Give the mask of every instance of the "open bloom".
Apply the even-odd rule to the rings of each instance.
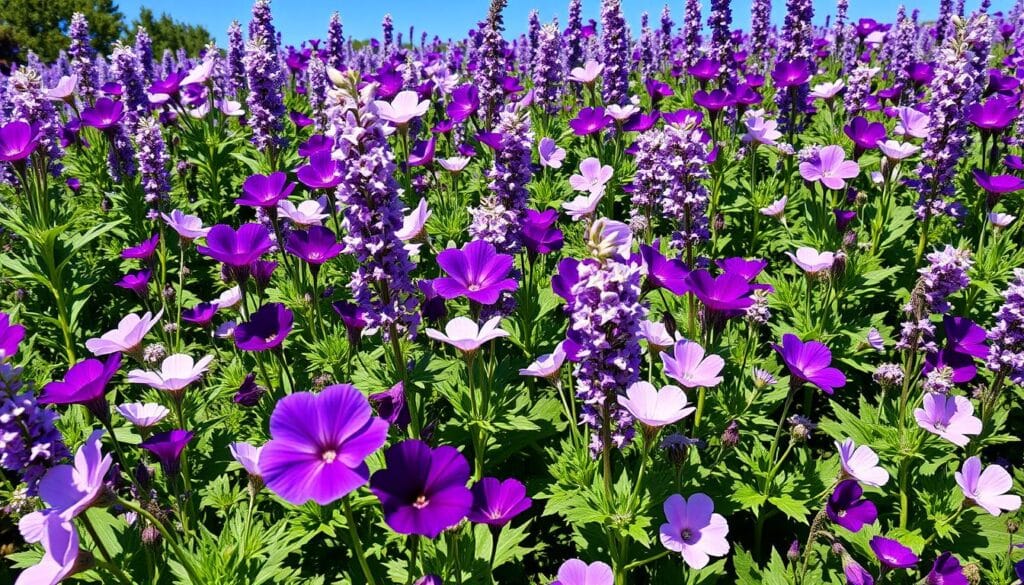
[[[296,170],[296,176],[302,184],[311,189],[331,189],[339,185],[343,179],[343,168],[339,161],[333,158],[331,149],[321,149],[312,153],[309,158],[309,164],[301,166]],[[267,207],[278,204],[280,200],[272,200]]]
[[[237,205],[252,207],[269,208],[275,207],[280,202],[286,199],[293,191],[296,185],[287,181],[287,174],[279,171],[266,175],[255,174],[248,177],[243,184],[243,196],[234,200]]]
[[[809,182],[820,182],[826,187],[832,189],[844,189],[846,185],[845,179],[855,178],[859,173],[860,169],[857,162],[845,159],[845,154],[840,146],[830,145],[820,149],[817,161],[802,162],[799,166],[799,170],[802,177]]]
[[[374,102],[380,118],[397,126],[407,125],[413,119],[423,116],[430,107],[430,101],[426,100],[420,101],[416,91],[406,90],[398,93],[390,103],[379,100]]]
[[[547,254],[561,249],[564,243],[564,235],[555,225],[558,215],[557,211],[553,209],[547,209],[543,211],[538,211],[528,208],[522,221],[522,232],[523,242],[529,252],[533,254]]]
[[[600,76],[604,69],[604,65],[594,60],[588,60],[583,67],[576,67],[571,70],[569,74],[569,80],[588,85],[592,83]]]
[[[25,333],[25,329],[23,325],[10,323],[10,315],[0,312],[0,362],[16,354],[19,345],[24,338]]]
[[[784,216],[786,206],[788,202],[788,197],[785,196],[775,201],[768,206],[760,209],[759,212],[763,215],[775,218],[780,218]]]
[[[160,463],[166,476],[175,476],[180,470],[180,461],[182,453],[195,434],[182,429],[175,429],[154,435],[141,443],[140,446],[154,455]]]
[[[600,131],[612,124],[613,120],[605,111],[603,107],[588,107],[581,109],[576,118],[569,121],[569,126],[577,136],[586,136]]]
[[[329,216],[324,211],[324,204],[317,200],[308,200],[300,202],[297,206],[289,200],[283,200],[278,203],[278,211],[282,217],[289,219],[294,224],[300,227],[317,226],[321,225],[323,220]]]
[[[678,422],[693,412],[696,408],[688,406],[687,398],[682,389],[672,385],[665,386],[659,390],[649,383],[644,381],[640,381],[632,384],[627,390],[625,396],[618,396],[618,402],[638,420],[648,427],[658,428]]]
[[[38,144],[36,134],[28,123],[20,120],[15,120],[0,126],[0,161],[9,162],[21,161],[31,156]]]
[[[137,352],[140,347],[145,336],[160,319],[163,313],[162,309],[154,316],[148,312],[141,317],[135,314],[130,314],[121,319],[116,329],[106,332],[99,338],[93,338],[86,341],[86,348],[96,356],[101,356],[119,352],[132,354]]]
[[[831,367],[832,355],[828,347],[817,341],[802,342],[796,335],[786,333],[783,337],[783,345],[773,344],[773,348],[782,359],[789,370],[791,375],[800,380],[813,384],[829,395],[833,394],[835,388],[842,387],[846,384],[846,377],[838,368]]]
[[[723,378],[719,375],[724,366],[724,361],[720,356],[712,354],[705,357],[705,349],[699,344],[693,341],[681,340],[674,345],[674,353],[670,356],[667,352],[661,354],[661,359],[664,365],[665,375],[677,381],[685,387],[689,388],[717,386]]]
[[[896,109],[897,113],[898,121],[894,131],[895,134],[913,138],[923,139],[928,137],[929,131],[930,116],[915,109],[910,107],[900,107]]]
[[[876,145],[882,153],[890,160],[899,161],[907,158],[919,151],[922,147],[909,143],[903,142],[903,143],[893,140],[887,140],[885,141],[879,140]]]
[[[234,331],[234,338],[237,348],[246,351],[263,351],[277,348],[282,345],[293,326],[294,316],[291,310],[281,303],[268,303],[251,315],[249,321],[239,324]]]
[[[558,147],[553,138],[545,137],[540,140],[538,147],[539,159],[542,166],[556,169],[561,167],[566,155],[565,149]]]
[[[466,486],[470,476],[469,464],[463,455],[451,446],[441,446],[433,449],[420,440],[405,440],[385,451],[386,468],[373,474],[369,487],[381,502],[385,521],[398,534],[413,534],[434,538],[446,529],[456,525],[470,512],[473,504],[472,492]]]
[[[826,509],[828,517],[834,522],[852,532],[858,532],[864,525],[873,524],[876,520],[878,515],[876,506],[870,501],[863,498],[863,490],[856,480],[845,480],[840,482],[828,499]]]
[[[519,370],[519,374],[523,376],[529,376],[549,378],[557,378],[563,364],[567,356],[564,347],[565,342],[563,341],[556,346],[551,354],[543,354],[527,367]]]
[[[40,542],[44,550],[44,554],[38,563],[23,570],[14,585],[57,584],[81,569],[78,558],[80,553],[79,537],[73,522],[62,518],[60,514],[35,512],[23,518],[19,524],[19,528],[27,542]]]
[[[746,128],[746,132],[741,136],[741,140],[745,143],[754,145],[763,144],[767,146],[775,146],[782,135],[778,128],[778,122],[767,118],[763,110],[746,111],[743,118],[743,122]]]
[[[169,413],[169,409],[160,404],[154,403],[128,403],[114,407],[118,412],[136,427],[144,429],[154,426],[164,419]]]
[[[299,230],[291,232],[288,236],[285,243],[285,250],[292,255],[302,260],[311,266],[311,269],[315,270],[324,263],[340,255],[344,247],[338,240],[334,232],[323,226],[313,226],[306,230]]]
[[[105,432],[103,429],[96,429],[76,452],[73,465],[59,465],[51,468],[41,480],[39,486],[39,496],[65,520],[74,518],[99,501],[106,491],[106,476],[112,464],[112,456],[102,454],[101,439]]]
[[[809,247],[799,247],[795,255],[789,251],[785,252],[796,265],[809,274],[815,274],[829,269],[833,266],[835,257],[833,252],[821,252]]]
[[[262,474],[260,470],[259,463],[260,458],[263,447],[256,447],[246,442],[234,442],[229,444],[229,450],[232,456],[246,471],[249,476],[255,478],[262,478]]]
[[[920,427],[961,447],[965,446],[969,441],[968,435],[979,435],[982,430],[982,421],[973,415],[973,405],[968,398],[961,396],[951,396],[934,393],[926,393],[923,399],[923,408],[915,409],[914,415]]]
[[[1009,473],[1002,467],[998,465],[991,465],[983,469],[980,457],[974,456],[967,459],[964,463],[961,471],[955,472],[955,479],[966,499],[976,504],[990,514],[997,517],[1004,511],[1014,511],[1021,507],[1021,496],[1006,493],[1013,489],[1013,481]]]
[[[900,569],[912,567],[918,563],[919,559],[910,548],[906,547],[896,540],[879,536],[875,536],[869,542],[870,547],[880,562],[887,567],[891,569]]]
[[[42,404],[82,404],[95,416],[102,421],[109,421],[110,414],[106,396],[107,386],[121,364],[121,353],[113,353],[104,363],[97,359],[87,359],[72,365],[62,380],[50,382],[43,389],[37,401]]]
[[[186,354],[175,354],[163,359],[160,371],[148,371],[137,369],[129,372],[127,378],[128,382],[148,385],[152,388],[167,391],[179,397],[183,390],[193,383],[200,379],[213,359],[212,355],[205,356],[195,363],[192,357]]]
[[[526,496],[526,487],[519,481],[512,478],[502,481],[492,477],[485,477],[472,486],[473,505],[467,516],[469,521],[494,526],[502,526],[508,523],[516,516],[529,509],[532,503],[532,499]]]
[[[696,493],[687,500],[678,494],[671,495],[665,502],[663,507],[667,522],[660,526],[660,539],[664,547],[675,552],[680,552],[687,565],[696,570],[704,568],[710,561],[711,556],[720,557],[728,554],[730,546],[726,538],[729,529],[726,518],[714,512],[714,504],[710,497],[702,493]]]
[[[881,487],[889,481],[889,473],[883,468],[878,465],[879,459],[876,453],[866,445],[856,446],[853,439],[847,438],[842,443],[836,442],[843,474],[873,487]]]
[[[460,249],[449,248],[438,254],[437,262],[448,275],[433,280],[435,291],[443,298],[452,299],[464,296],[473,301],[486,305],[495,304],[503,292],[516,290],[519,284],[513,279],[508,277],[513,261],[510,255],[498,253],[493,244],[480,240],[475,240],[466,244]]]
[[[609,165],[602,166],[600,162],[597,158],[590,157],[580,162],[580,174],[571,176],[569,180],[570,184],[574,190],[593,193],[596,192],[604,192],[606,183],[613,177],[613,168]]]
[[[432,213],[425,198],[421,198],[416,208],[410,211],[409,215],[405,216],[402,228],[395,232],[396,237],[403,241],[411,241],[417,239],[424,231],[425,226]]]
[[[573,220],[579,220],[595,213],[599,204],[604,196],[604,189],[596,191],[591,191],[584,195],[579,196],[568,202],[563,203],[562,206]]]
[[[342,384],[327,387],[319,394],[300,392],[285,397],[278,402],[270,419],[270,439],[263,447],[259,457],[259,470],[268,488],[290,503],[300,505],[310,500],[324,506],[347,495],[365,483],[370,475],[365,459],[384,445],[389,425],[386,421],[374,416],[367,398],[354,386]]]
[[[173,229],[182,239],[189,241],[204,237],[208,234],[211,228],[207,228],[203,227],[202,219],[197,216],[185,214],[184,212],[176,209],[169,214],[161,213],[161,217],[167,225]]]
[[[706,311],[705,317],[712,322],[722,318],[732,318],[743,314],[755,302],[752,298],[753,289],[747,279],[740,275],[730,272],[725,272],[713,278],[707,270],[701,269],[690,272],[686,280],[687,290],[695,295],[704,306]]]
[[[589,565],[580,559],[571,559],[564,562],[560,567],[557,574],[557,579],[550,585],[613,585],[615,580],[614,573],[610,566],[603,562],[597,560]]]
[[[844,81],[841,79],[829,82],[823,82],[812,87],[809,96],[816,99],[820,99],[829,100],[837,95],[844,89],[845,85]]]
[[[227,225],[221,224],[213,226],[206,236],[206,246],[197,246],[197,252],[231,267],[241,268],[249,266],[273,247],[268,229],[260,223],[247,223],[240,226],[237,231]]]
[[[498,327],[501,316],[494,317],[485,322],[482,327],[470,318],[460,316],[452,319],[445,325],[445,334],[430,328],[426,329],[426,335],[431,338],[454,346],[464,352],[472,352],[488,341],[502,337],[506,337],[510,334]]]

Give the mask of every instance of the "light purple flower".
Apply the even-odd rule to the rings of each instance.
[[[263,447],[256,447],[246,442],[234,442],[229,444],[229,450],[232,456],[247,472],[249,476],[257,478],[262,478],[259,463],[260,457]]]
[[[167,225],[173,229],[183,240],[193,240],[204,237],[208,234],[211,228],[207,227],[203,227],[202,219],[196,216],[186,214],[181,211],[176,209],[169,214],[161,213],[161,217]]]
[[[610,566],[603,562],[597,561],[589,565],[578,559],[571,559],[564,562],[558,570],[557,579],[550,585],[614,585],[614,574]]]
[[[712,354],[705,357],[705,349],[699,344],[692,341],[683,340],[675,343],[673,355],[662,353],[661,358],[664,365],[665,375],[677,381],[685,387],[690,388],[717,386],[723,378],[719,375],[724,366],[724,361],[720,356]]]
[[[427,221],[431,217],[432,213],[425,198],[421,198],[416,208],[411,211],[404,219],[402,228],[394,234],[402,241],[411,241],[417,239],[423,232]]]
[[[101,448],[101,439],[105,432],[103,429],[96,429],[76,452],[73,465],[59,465],[50,469],[39,484],[39,496],[65,520],[73,519],[100,500],[106,490],[106,476],[112,464],[112,459],[109,454],[104,455]]]
[[[809,247],[799,247],[795,255],[787,251],[786,253],[794,263],[798,265],[801,269],[810,274],[814,274],[828,270],[833,266],[835,257],[833,252],[821,252]]]
[[[835,443],[839,453],[840,461],[844,474],[870,486],[881,487],[889,481],[889,473],[883,468],[878,465],[879,459],[876,453],[866,445],[856,446],[852,438],[848,438],[841,443]]]
[[[385,101],[378,100],[374,102],[380,118],[390,122],[397,126],[407,125],[413,119],[425,115],[430,106],[430,100],[420,101],[416,91],[405,90],[398,93],[390,103]]]
[[[588,192],[592,194],[597,193],[604,193],[606,184],[612,178],[614,171],[610,165],[606,165],[602,166],[600,162],[597,158],[590,157],[581,161],[579,169],[581,174],[570,176],[569,183],[575,191]]]
[[[582,195],[577,197],[571,201],[563,203],[562,206],[568,213],[573,220],[579,220],[595,213],[599,204],[604,196],[604,189],[596,191],[591,191],[586,195]]]
[[[442,158],[438,158],[437,161],[440,166],[446,170],[454,174],[458,173],[464,170],[471,160],[471,157],[466,157],[454,156],[456,157]]]
[[[289,219],[295,224],[302,227],[317,226],[321,225],[323,220],[329,216],[324,211],[324,207],[322,203],[316,200],[306,200],[297,205],[287,200],[283,200],[278,203],[278,211],[282,217]]]
[[[162,405],[157,403],[128,403],[114,407],[118,412],[136,427],[145,429],[154,426],[164,419],[169,413],[169,409]]]
[[[498,328],[502,316],[496,316],[490,319],[480,326],[470,318],[461,316],[452,319],[446,324],[444,333],[431,328],[426,329],[426,335],[431,338],[454,346],[464,352],[472,352],[488,341],[503,337],[507,337],[510,333]]]
[[[1013,480],[1009,473],[1002,467],[998,465],[991,465],[983,469],[980,457],[974,456],[965,461],[961,470],[954,474],[957,483],[960,487],[965,498],[975,503],[993,516],[998,516],[1004,511],[1014,511],[1021,507],[1021,499],[1018,495],[1007,494],[1013,487]]]
[[[721,515],[714,512],[714,504],[710,497],[702,493],[696,493],[687,500],[678,494],[671,495],[665,502],[663,507],[667,522],[660,526],[660,539],[665,548],[682,554],[683,559],[689,567],[699,570],[708,565],[711,556],[720,557],[728,554],[730,546],[726,537],[729,531],[727,520]]]
[[[922,147],[909,143],[903,143],[893,140],[880,141],[880,139],[877,143],[879,150],[889,159],[897,161],[905,159],[919,151]]]
[[[27,542],[41,542],[44,552],[40,562],[23,570],[14,585],[55,585],[73,574],[81,568],[78,563],[79,549],[79,537],[73,523],[62,518],[59,514],[36,512],[23,518],[18,526]]]
[[[961,447],[965,446],[969,441],[968,435],[979,435],[982,430],[982,421],[973,415],[973,405],[968,398],[961,396],[951,396],[934,393],[926,393],[923,399],[923,408],[915,409],[914,415],[920,427]]]
[[[564,340],[556,346],[551,354],[543,354],[527,367],[519,370],[519,374],[523,376],[528,376],[550,378],[558,376],[567,356],[564,347]]]
[[[569,76],[569,80],[578,82],[586,85],[590,85],[600,76],[604,69],[604,65],[593,60],[588,60],[583,67],[576,67],[571,70]]]
[[[1009,214],[994,212],[990,212],[987,217],[989,222],[995,227],[999,228],[1003,228],[1007,227],[1017,219],[1016,216]]]
[[[566,155],[565,149],[558,147],[556,143],[552,138],[545,137],[540,140],[538,148],[539,157],[541,165],[550,168],[556,169],[561,167]]]
[[[131,354],[136,352],[140,347],[145,336],[159,320],[163,313],[162,309],[154,316],[148,312],[141,317],[135,314],[129,314],[120,321],[116,329],[106,332],[99,338],[93,338],[86,341],[86,348],[96,356],[102,356],[118,352],[122,352]]]
[[[179,394],[190,385],[200,379],[213,359],[212,355],[205,356],[196,363],[192,357],[186,354],[176,354],[168,357],[163,360],[160,371],[133,370],[128,373],[127,380],[130,383],[144,384],[156,389],[167,391],[173,394]]]
[[[625,396],[620,395],[617,399],[620,405],[627,409],[633,417],[649,427],[658,428],[678,422],[693,412],[696,408],[688,406],[687,398],[683,390],[676,386],[670,385],[657,389],[651,383],[640,381],[631,385],[627,390]]]
[[[783,217],[786,205],[788,201],[788,197],[784,196],[766,207],[759,209],[760,213],[766,216],[775,218],[777,219]]]
[[[845,154],[842,148],[836,145],[829,145],[820,149],[817,161],[802,162],[799,166],[799,170],[802,177],[809,182],[821,182],[825,187],[838,190],[846,187],[845,179],[855,178],[861,171],[856,161],[845,159]]]
[[[897,124],[894,130],[894,134],[921,139],[928,138],[929,132],[930,116],[915,109],[910,107],[900,107],[896,109],[898,120]]]

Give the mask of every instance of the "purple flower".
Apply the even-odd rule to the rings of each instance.
[[[140,297],[146,297],[150,280],[152,274],[151,270],[145,269],[125,274],[118,282],[114,283],[116,287],[132,291]]]
[[[878,514],[876,506],[870,501],[862,498],[863,490],[856,480],[845,480],[840,482],[829,498],[826,509],[828,517],[834,522],[852,532],[857,532],[865,525],[872,524],[876,521]]]
[[[197,246],[198,252],[228,266],[236,268],[246,268],[274,246],[267,229],[263,224],[247,223],[240,226],[237,231],[227,225],[219,224],[212,227],[206,238],[206,246]]]
[[[944,552],[935,559],[932,567],[925,580],[925,585],[969,585],[969,581],[964,574],[960,561],[950,552]]]
[[[262,473],[259,464],[263,447],[257,447],[245,442],[234,442],[229,444],[229,450],[232,456],[246,471],[249,477],[262,482]]]
[[[31,126],[26,122],[19,120],[15,120],[0,126],[0,161],[11,162],[21,161],[31,156],[38,144]]]
[[[508,524],[513,518],[529,509],[532,503],[532,499],[526,496],[526,488],[520,481],[511,478],[502,481],[492,477],[485,477],[472,486],[473,505],[467,516],[469,521],[499,527]]]
[[[525,213],[524,222],[522,229],[523,242],[528,251],[533,254],[546,254],[560,250],[564,242],[563,233],[555,225],[558,217],[556,209],[547,209],[543,211],[536,211],[528,208]]]
[[[177,209],[168,214],[161,213],[161,217],[169,227],[171,227],[183,240],[190,241],[206,236],[211,228],[203,228],[202,219],[197,216],[188,215]]]
[[[982,103],[975,103],[967,105],[964,110],[964,114],[967,120],[984,133],[991,134],[1004,130],[1021,114],[1017,106],[1017,100],[1002,96],[995,96]]]
[[[843,127],[843,132],[855,143],[855,151],[854,158],[858,158],[864,152],[876,148],[879,141],[884,141],[886,138],[886,132],[883,124],[876,122],[870,122],[861,116],[857,116],[848,124]]]
[[[75,454],[74,465],[59,465],[50,469],[39,483],[39,496],[65,520],[71,520],[101,500],[107,491],[106,476],[112,464],[112,457],[108,454],[104,456],[101,447],[101,439],[105,431],[99,428],[93,432]]]
[[[129,403],[116,406],[116,410],[120,414],[132,424],[138,428],[145,429],[154,426],[164,419],[170,412],[168,408],[160,404],[154,403]]]
[[[682,389],[671,385],[663,387],[659,390],[649,383],[644,381],[637,381],[627,389],[625,397],[621,395],[617,397],[618,402],[636,419],[648,427],[659,428],[679,421],[695,411],[694,407],[688,406],[687,397]]]
[[[449,276],[434,279],[434,288],[439,295],[448,300],[464,296],[473,301],[486,305],[495,304],[503,291],[512,291],[518,289],[518,283],[509,276],[513,261],[511,256],[497,253],[495,247],[489,242],[475,240],[466,244],[460,249],[447,249],[438,254],[437,261]]]
[[[982,464],[979,456],[972,456],[965,461],[960,471],[954,473],[955,479],[963,494],[965,499],[977,505],[993,516],[999,516],[1002,511],[1014,511],[1020,508],[1021,504],[1020,496],[1008,493],[1013,489],[1013,480],[1009,473],[1002,467],[998,465],[991,465],[982,470]]]
[[[688,291],[686,282],[689,272],[684,263],[678,259],[669,259],[662,255],[658,248],[658,243],[656,240],[653,245],[640,244],[639,249],[646,271],[645,287],[655,290],[664,288],[677,295],[683,295]]]
[[[846,187],[845,179],[851,179],[857,177],[860,171],[859,165],[854,161],[845,159],[845,154],[840,146],[830,145],[820,149],[817,159],[812,161],[801,162],[799,166],[800,176],[810,182],[821,182],[825,187],[838,190]]]
[[[597,561],[589,565],[578,559],[571,559],[564,562],[560,567],[557,574],[557,580],[553,581],[550,585],[613,585],[615,581],[613,570],[605,562]]]
[[[248,177],[243,184],[243,196],[235,200],[235,204],[250,207],[275,208],[280,201],[285,199],[291,194],[295,187],[295,183],[287,183],[287,175],[281,171],[266,175],[255,174]]]
[[[671,495],[664,503],[663,507],[667,522],[660,526],[660,538],[663,545],[669,550],[680,553],[688,566],[697,570],[704,568],[710,561],[711,556],[720,557],[728,554],[730,546],[726,538],[729,529],[726,519],[721,515],[714,512],[714,504],[710,497],[702,493],[696,493],[687,500],[678,494]]]
[[[569,121],[569,125],[577,136],[586,136],[602,130],[612,124],[612,117],[606,114],[604,108],[598,107],[589,107],[581,109],[577,117]]]
[[[344,497],[367,482],[369,474],[365,459],[383,446],[387,438],[388,422],[373,416],[369,402],[356,387],[346,384],[328,386],[319,394],[301,392],[284,397],[276,405],[270,419],[270,440],[264,445],[259,460],[259,469],[268,488],[291,504],[300,505],[311,499],[323,506]]]
[[[311,265],[311,269],[315,272],[323,263],[336,257],[343,251],[343,245],[337,239],[333,231],[321,226],[313,226],[306,230],[298,230],[290,232],[286,239],[285,248],[287,252]]]
[[[972,173],[976,183],[990,195],[1000,196],[1020,191],[1024,188],[1024,179],[1011,175],[990,175],[979,169],[974,169]]]
[[[386,468],[373,474],[370,482],[371,490],[382,503],[385,522],[399,534],[412,534],[435,538],[444,530],[458,524],[472,509],[473,495],[466,485],[470,475],[469,465],[464,456],[453,447],[443,446],[433,449],[420,440],[405,440],[387,450],[385,454]]]
[[[14,585],[56,584],[84,568],[79,561],[80,550],[79,537],[73,522],[64,519],[58,514],[46,512],[35,512],[22,519],[19,525],[26,542],[40,542],[44,550],[44,554],[38,563],[23,570]]]
[[[786,253],[794,263],[808,274],[814,274],[831,269],[835,260],[835,254],[832,252],[821,252],[809,247],[799,247],[795,255],[787,251]]]
[[[436,136],[432,136],[427,140],[420,140],[415,143],[409,154],[408,161],[408,166],[413,167],[426,166],[431,164],[434,160],[436,149]]]
[[[160,238],[159,233],[154,233],[150,238],[135,246],[125,248],[121,253],[121,258],[126,259],[137,259],[145,262],[151,259],[159,245]]]
[[[831,367],[832,354],[828,347],[817,341],[802,342],[796,335],[787,333],[783,336],[782,345],[772,344],[773,348],[779,355],[789,370],[791,375],[797,379],[813,384],[829,395],[833,394],[835,388],[843,387],[847,381],[844,375],[839,369]]]
[[[237,348],[246,351],[263,351],[275,349],[281,346],[292,328],[294,319],[293,313],[284,305],[280,303],[268,303],[251,315],[249,321],[239,324],[234,331],[234,338]]]
[[[87,359],[73,365],[67,372],[62,380],[51,382],[45,385],[38,399],[41,404],[82,404],[101,421],[110,421],[110,412],[106,397],[107,386],[121,364],[121,353],[113,353],[105,363],[97,359]]]
[[[389,389],[385,391],[369,395],[369,400],[376,408],[378,415],[390,424],[404,429],[411,422],[411,416],[408,408],[406,404],[403,382],[400,381]]]
[[[996,372],[1003,372],[1011,382],[1024,387],[1024,269],[1019,268],[1014,270],[1014,277],[1002,294],[1004,303],[995,314],[996,322],[988,334],[991,345],[986,364],[989,369]]]
[[[124,103],[120,101],[115,101],[105,97],[99,99],[90,107],[85,108],[81,114],[82,121],[88,126],[104,131],[111,130],[118,125],[124,115]]]
[[[195,434],[181,429],[174,429],[162,433],[156,434],[141,443],[141,447],[151,452],[159,461],[166,476],[176,476],[179,470],[182,453]]]
[[[251,407],[255,406],[266,391],[266,390],[255,383],[255,373],[248,373],[233,397],[233,401],[241,406],[247,407]]]
[[[10,324],[10,316],[6,313],[0,312],[0,362],[1,362],[12,356],[17,352],[19,344],[23,340],[25,333],[25,328],[21,324]]]
[[[780,88],[789,88],[805,84],[811,78],[810,63],[804,59],[799,59],[791,61],[778,61],[771,74],[776,86]]]
[[[856,446],[853,439],[847,438],[842,443],[836,442],[843,476],[852,478],[869,486],[880,487],[886,484],[890,478],[889,474],[885,469],[878,465],[879,459],[876,453],[866,445]]]
[[[216,303],[205,302],[201,302],[191,308],[183,310],[181,316],[183,321],[194,324],[202,328],[207,328],[211,325],[213,318],[217,312],[219,307]]]
[[[969,441],[968,435],[979,435],[982,430],[982,421],[973,415],[973,405],[968,398],[961,396],[950,396],[933,393],[926,393],[923,399],[923,408],[915,409],[914,415],[920,427],[961,447],[965,446]]]
[[[740,275],[726,272],[714,278],[704,269],[692,271],[687,277],[687,289],[697,297],[710,315],[705,315],[711,321],[715,321],[719,318],[731,318],[744,314],[746,309],[752,305],[754,301],[751,297],[753,291],[749,282]]]
[[[479,90],[476,85],[468,84],[457,87],[453,90],[450,103],[446,106],[446,113],[454,122],[461,123],[477,112],[480,106]]]
[[[683,340],[675,343],[673,356],[666,353],[661,353],[661,359],[664,365],[665,375],[677,381],[687,388],[708,387],[715,387],[724,379],[719,375],[724,366],[724,360],[718,355],[705,355],[705,349],[699,344],[692,341]]]
[[[885,566],[891,569],[900,569],[912,567],[918,563],[919,559],[910,548],[906,547],[896,540],[887,538],[880,536],[874,536],[868,544],[880,562]]]
[[[309,164],[299,167],[296,172],[299,181],[311,189],[331,189],[340,184],[343,178],[340,162],[332,157],[332,149],[325,148],[313,152],[309,158]],[[285,173],[278,172],[271,175],[266,183],[260,182],[263,189],[259,191],[256,185],[252,185],[252,195],[247,189],[246,193],[253,200],[262,202],[258,205],[243,203],[244,198],[236,200],[237,204],[267,207],[275,206],[279,201],[289,195],[294,187],[294,183],[282,190],[285,178]],[[258,178],[262,179],[263,175],[254,175],[246,181],[246,186],[250,186],[250,181]]]
[[[565,149],[558,147],[553,138],[545,137],[540,140],[538,147],[538,152],[541,165],[550,168],[556,169],[561,167],[566,155]]]

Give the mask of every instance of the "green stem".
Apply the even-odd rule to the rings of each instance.
[[[343,507],[351,538],[353,542],[353,547],[362,571],[367,581],[368,585],[376,585],[375,579],[368,565],[365,554],[356,526],[355,520],[351,508],[349,495],[343,498]]]
[[[111,573],[122,583],[130,585],[132,582],[124,573],[113,561],[113,557],[108,551],[98,535],[88,515],[83,513],[78,518],[89,534],[95,545],[103,557],[103,561],[98,561],[98,564]]]
[[[185,570],[193,584],[199,584],[203,582],[197,576],[190,559],[185,553],[177,541],[175,536],[164,524],[148,511],[134,503],[119,497],[118,502],[121,506],[134,512],[148,521],[160,532],[162,537],[171,547],[175,555]]]
[[[631,570],[645,565],[667,556],[671,552],[666,549],[650,557],[627,564],[623,569],[623,570],[627,572]]]

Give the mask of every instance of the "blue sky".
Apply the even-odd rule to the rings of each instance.
[[[340,11],[347,34],[361,39],[380,35],[380,22],[385,13],[391,13],[398,30],[407,32],[410,25],[415,26],[417,38],[424,29],[443,38],[463,36],[467,30],[487,14],[488,0],[360,0],[355,2],[319,0],[275,0],[272,5],[276,24],[282,32],[286,44],[296,44],[306,39],[324,37],[330,13]],[[249,18],[252,0],[119,0],[121,11],[130,19],[136,16],[141,6],[149,7],[157,13],[166,12],[176,19],[204,25],[223,46],[226,29],[232,20],[237,19],[244,24]],[[543,22],[555,16],[565,25],[568,0],[510,0],[504,15],[508,34],[518,34],[525,30],[529,11],[538,8]],[[870,17],[883,21],[892,21],[900,0],[851,0],[850,14],[853,18]],[[639,30],[640,13],[646,11],[651,14],[652,23],[656,23],[665,0],[622,0],[623,7],[634,30]],[[939,0],[902,0],[908,9],[919,8],[923,20],[934,19]],[[734,27],[747,27],[749,23],[749,0],[733,0]],[[815,0],[816,22],[823,23],[826,14],[834,12],[835,0]],[[598,18],[600,0],[583,0],[584,18]],[[773,0],[773,20],[780,24],[785,11],[785,0]],[[684,0],[673,0],[669,3],[676,23],[682,20]],[[1009,10],[1013,0],[992,0],[993,11]],[[967,0],[968,11],[978,6],[981,0]],[[702,0],[706,18],[708,0]]]

